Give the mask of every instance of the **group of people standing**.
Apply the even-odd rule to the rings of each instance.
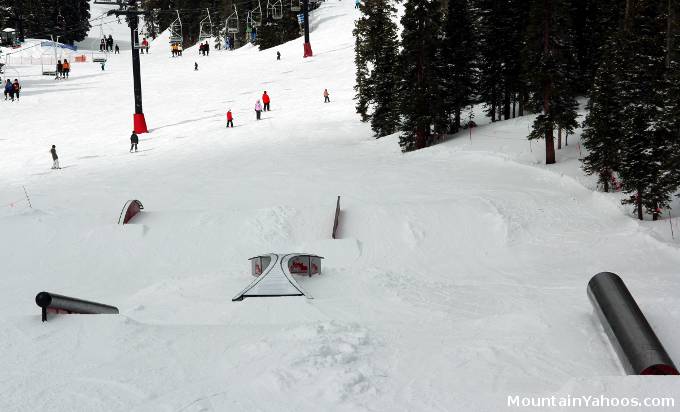
[[[55,79],[59,80],[60,79],[66,79],[69,77],[70,69],[70,64],[67,59],[64,59],[63,64],[61,60],[58,60],[56,67],[56,75]]]
[[[11,79],[7,79],[4,88],[4,92],[5,100],[9,100],[14,101],[16,96],[16,100],[19,100],[20,90],[21,90],[21,86],[18,79],[14,79],[14,83],[9,80]]]
[[[100,40],[100,51],[104,51],[108,52],[114,50],[114,41],[112,35],[109,35],[107,38],[106,36]]]
[[[264,110],[264,112],[270,111],[271,97],[265,90],[261,98],[257,100],[254,109],[256,113],[256,120],[261,120],[261,114]],[[227,121],[227,128],[232,127],[233,129],[233,114],[230,108],[226,113]],[[324,97],[324,103],[330,103],[330,94],[327,89],[324,89],[323,95]]]
[[[255,105],[256,119],[259,120],[261,119],[261,112],[264,111],[270,111],[270,104],[271,100],[269,95],[267,93],[265,90],[262,96],[262,104],[258,99]]]
[[[199,46],[199,54],[203,55],[204,56],[209,56],[210,47],[208,42],[204,42],[206,43],[201,43]]]
[[[183,49],[181,44],[179,43],[172,43],[171,46],[171,51],[172,57],[180,56],[181,58]]]

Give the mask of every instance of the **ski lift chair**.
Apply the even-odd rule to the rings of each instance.
[[[272,1],[273,0],[268,0],[267,9],[267,16],[275,20],[279,20],[283,18],[283,7],[282,0],[278,0]]]
[[[234,5],[234,11],[226,20],[226,27],[227,33],[229,33],[234,34],[239,32],[238,15],[238,13],[236,8]]]

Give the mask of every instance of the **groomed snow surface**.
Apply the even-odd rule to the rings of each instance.
[[[680,254],[668,220],[639,223],[619,203],[620,195],[594,192],[594,181],[579,170],[578,135],[558,155],[559,165],[543,167],[544,145],[525,140],[533,117],[484,125],[427,150],[402,155],[396,136],[376,140],[354,112],[353,20],[359,16],[352,2],[329,0],[314,12],[312,40],[315,56],[304,60],[301,39],[262,53],[251,47],[200,57],[196,48],[185,50],[183,58],[171,58],[167,44],[157,41],[142,59],[144,107],[151,134],[140,135],[139,153],[128,153],[133,107],[130,52],[111,56],[104,72],[94,63],[73,64],[70,80],[60,81],[40,76],[40,66],[16,66],[24,85],[20,103],[0,102],[0,301],[0,411],[506,411],[509,396],[670,396],[680,403],[678,378],[626,377],[586,297],[587,280],[600,271],[614,271],[623,277],[670,354],[680,363]],[[248,257],[268,253],[305,252],[324,256],[322,276],[296,279],[314,297],[252,298],[233,303],[230,299],[252,281]],[[43,324],[33,297],[42,290],[117,305],[121,315],[56,315]],[[146,208],[129,226],[116,226],[121,207],[129,199],[140,199]],[[272,110],[256,122],[253,107],[265,89],[272,96]],[[336,196],[342,194],[340,240],[330,240]],[[51,170],[50,146],[55,143],[63,170]],[[227,108],[233,110],[236,128],[225,129]],[[323,104],[323,88],[329,89],[332,103]],[[27,189],[33,208],[27,206],[22,185]],[[672,410],[603,408],[589,410]]]

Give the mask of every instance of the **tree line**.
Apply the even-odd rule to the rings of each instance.
[[[58,36],[61,43],[72,44],[85,38],[90,29],[90,6],[88,0],[0,0],[0,30],[8,27],[17,29],[17,36],[21,42],[26,38],[44,38],[48,39],[52,36]]]
[[[579,126],[577,96],[587,96],[589,113],[582,125],[584,129],[582,140],[588,154],[583,160],[586,172],[598,175],[604,191],[615,180],[630,197],[626,202],[634,204],[641,220],[645,211],[656,219],[680,185],[680,53],[678,0],[447,0],[406,0],[398,37],[394,0],[364,0],[354,31],[356,46],[356,112],[370,125],[377,138],[399,132],[402,151],[421,149],[436,142],[440,136],[455,133],[472,123],[460,115],[474,104],[483,104],[487,116],[494,122],[532,113],[537,115],[527,138],[546,140],[546,164],[555,163],[555,152]]]

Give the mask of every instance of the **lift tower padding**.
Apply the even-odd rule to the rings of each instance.
[[[677,369],[621,278],[616,273],[604,272],[596,275],[589,281],[587,290],[588,296],[610,340],[627,372],[632,375],[679,375]]]

